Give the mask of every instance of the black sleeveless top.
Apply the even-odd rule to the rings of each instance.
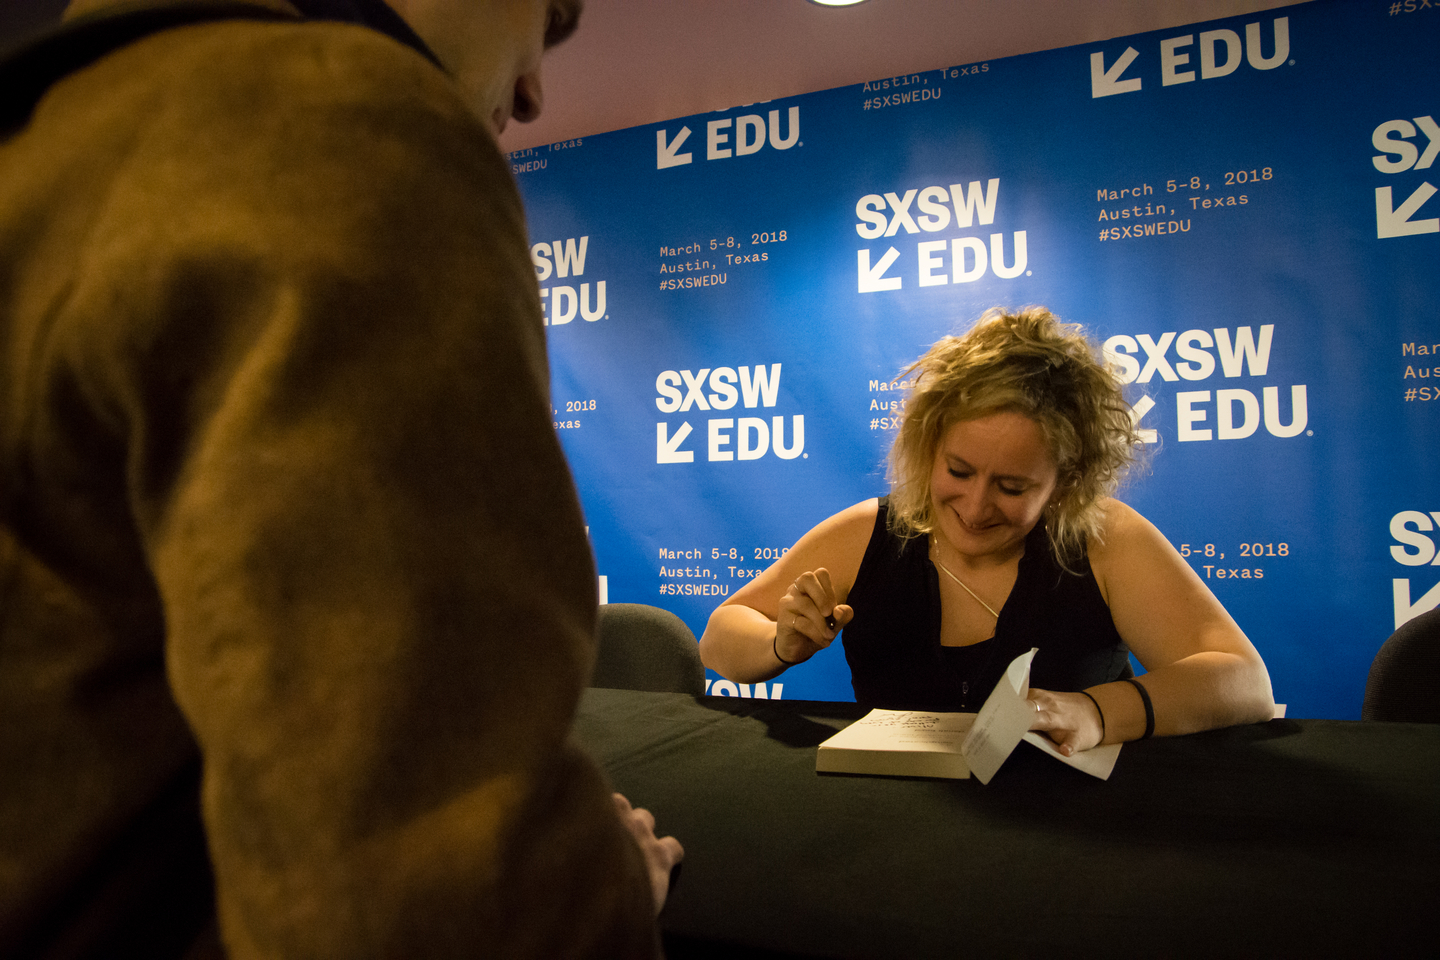
[[[1031,667],[1031,686],[1069,692],[1120,678],[1127,671],[1129,651],[1117,632],[1086,557],[1071,563],[1076,573],[1067,573],[1055,559],[1042,522],[1027,537],[1015,585],[1001,611],[993,638],[968,647],[946,648],[940,645],[941,611],[938,572],[928,557],[928,536],[901,540],[887,529],[888,500],[882,497],[873,532],[848,601],[856,613],[841,635],[857,702],[884,708],[977,711],[1013,659],[1033,647],[1039,648]]]

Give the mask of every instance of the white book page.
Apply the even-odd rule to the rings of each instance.
[[[959,753],[964,739],[977,716],[972,713],[941,713],[874,709],[863,718],[853,723],[826,741],[822,746],[853,750],[942,752]]]
[[[983,783],[988,783],[1028,730],[1034,718],[1035,709],[1028,699],[1029,668],[1037,648],[1033,648],[1012,662],[984,704],[961,748],[973,773]]]
[[[1028,731],[1022,738],[1051,756],[1070,766],[1103,780],[1107,780],[1115,765],[1121,748],[1121,744],[1113,744],[1093,747],[1070,756],[1062,755],[1052,740],[1044,734],[1037,731]]]

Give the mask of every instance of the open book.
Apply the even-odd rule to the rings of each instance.
[[[1011,663],[978,713],[874,710],[821,744],[817,751],[816,772],[951,778],[968,778],[972,772],[983,783],[987,783],[1022,739],[1064,763],[1100,779],[1108,779],[1120,752],[1120,744],[1100,746],[1066,757],[1045,735],[1028,730],[1036,712],[1028,700],[1030,664],[1037,650],[1033,648]]]

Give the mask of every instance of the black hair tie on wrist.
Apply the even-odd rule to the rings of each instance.
[[[1125,681],[1134,686],[1140,695],[1146,713],[1146,726],[1145,731],[1141,739],[1149,738],[1154,734],[1155,720],[1153,706],[1150,696],[1143,685],[1133,678],[1125,678]]]
[[[1092,702],[1096,708],[1100,718],[1102,732],[1101,741],[1105,739],[1106,725],[1105,718],[1102,710],[1100,706],[1093,696],[1086,691],[1081,690],[1080,693]]]
[[[778,654],[778,629],[776,634],[772,639],[772,651],[778,661],[787,666],[796,665],[801,661],[787,661]]]

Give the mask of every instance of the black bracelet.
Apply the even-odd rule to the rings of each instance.
[[[1095,706],[1099,715],[1101,724],[1102,731],[1101,742],[1105,739],[1106,725],[1105,718],[1102,710],[1095,698],[1086,691],[1081,690],[1080,693],[1088,698]]]
[[[1125,678],[1125,680],[1136,688],[1142,700],[1146,716],[1146,729],[1141,739],[1149,738],[1154,734],[1155,720],[1153,706],[1150,696],[1143,685],[1133,678]]]
[[[772,651],[778,661],[787,666],[797,665],[800,661],[788,661],[779,655],[777,646],[778,640],[778,628],[777,633],[772,639]]]

